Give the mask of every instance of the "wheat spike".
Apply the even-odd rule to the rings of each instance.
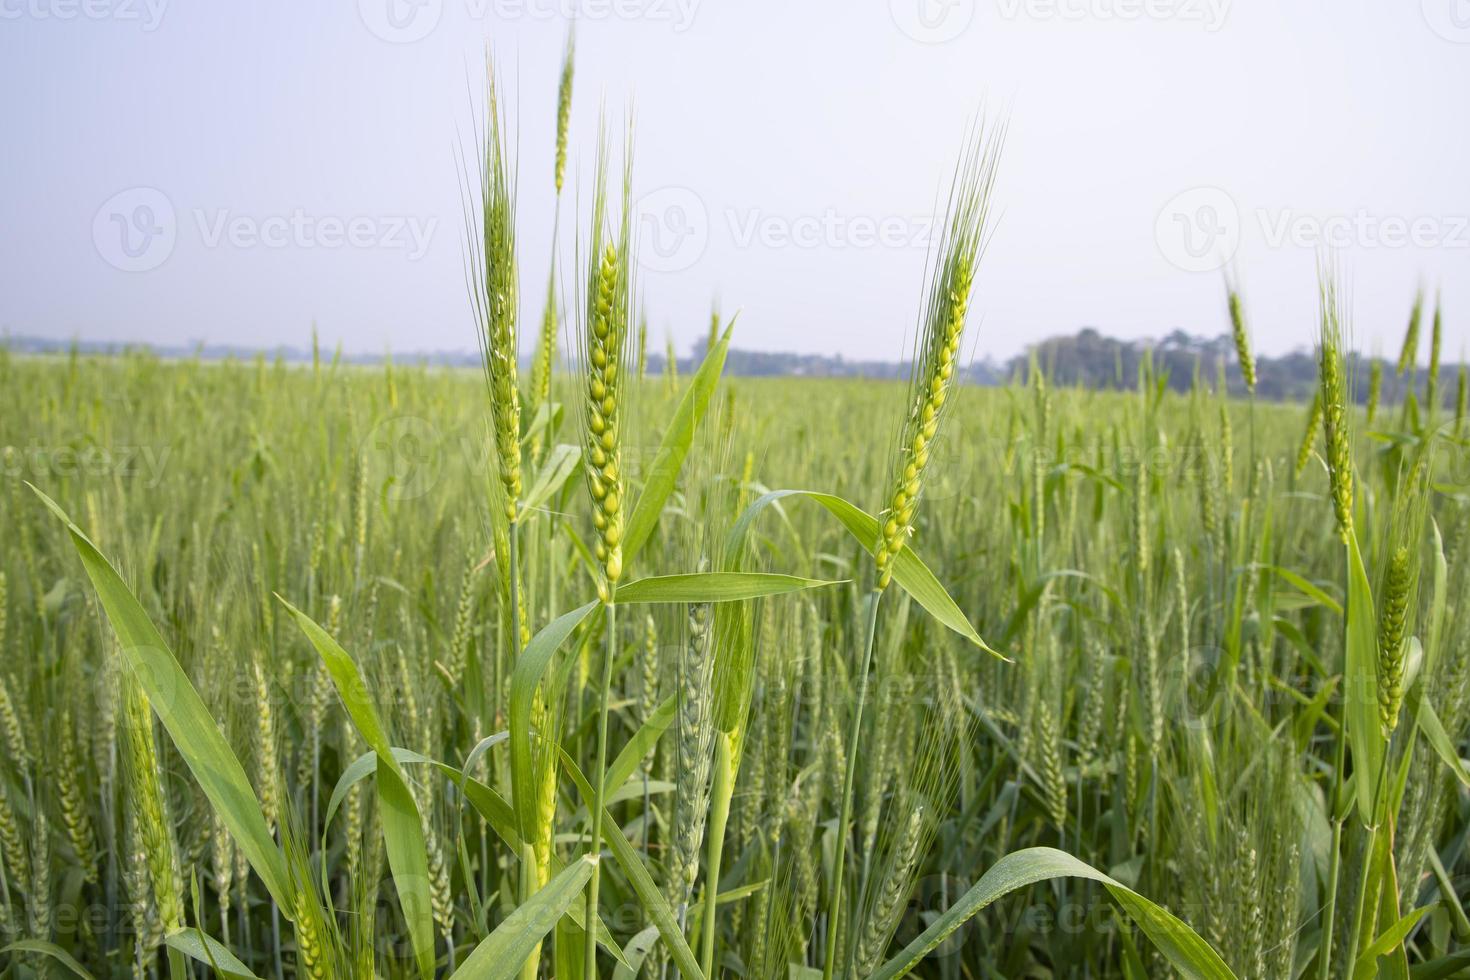
[[[96,850],[94,832],[87,801],[82,792],[82,787],[87,785],[87,774],[82,771],[75,741],[75,732],[70,711],[64,709],[60,722],[61,728],[57,735],[60,765],[63,775],[58,786],[58,798],[63,824],[82,871],[84,881],[94,884],[99,880],[98,870],[99,862]]]
[[[1438,413],[1440,409],[1438,389],[1441,363],[1442,335],[1442,308],[1440,296],[1437,291],[1434,311],[1432,319],[1428,372],[1426,378],[1425,400],[1429,412],[1433,415]]]
[[[555,187],[557,195],[561,193],[564,181],[567,155],[568,135],[574,76],[575,42],[575,27],[568,32],[559,83],[556,122]]]
[[[1298,477],[1302,474],[1310,460],[1311,454],[1321,428],[1322,418],[1322,402],[1320,390],[1314,396],[1309,408],[1307,418],[1302,437],[1296,457],[1294,471]]]
[[[1419,287],[1416,293],[1397,366],[1396,373],[1401,376],[1415,366],[1417,360],[1424,295],[1423,287]]]
[[[1254,396],[1257,380],[1255,362],[1251,352],[1241,297],[1238,288],[1232,285],[1227,285],[1227,301],[1232,330],[1232,337],[1236,349],[1239,366],[1247,392]]]
[[[632,246],[629,201],[630,172],[625,162],[620,218],[611,230],[607,220],[608,173],[605,144],[600,152],[587,274],[582,348],[585,379],[584,417],[584,470],[593,505],[593,520],[598,536],[594,551],[603,572],[597,588],[602,601],[609,603],[623,571],[622,553],[624,482],[621,462],[622,428],[627,393],[628,341],[632,302],[630,255]]]
[[[1000,139],[985,140],[982,135],[959,170],[950,198],[948,218],[931,277],[921,328],[917,341],[909,397],[910,406],[901,431],[899,451],[882,520],[881,535],[875,557],[879,589],[886,589],[892,577],[891,564],[912,533],[925,472],[955,378],[975,269],[985,234]]]
[[[497,469],[505,518],[512,525],[517,522],[521,488],[520,397],[518,378],[518,277],[515,243],[515,210],[514,179],[509,169],[494,71],[487,67],[487,87],[483,142],[477,162],[478,185],[473,203],[466,201],[467,223],[475,229],[469,240],[470,289],[491,409]]]
[[[883,875],[859,940],[855,961],[857,976],[866,976],[874,971],[892,934],[894,919],[907,897],[923,834],[924,812],[920,806],[911,812]]]
[[[1376,416],[1381,397],[1383,376],[1383,366],[1380,360],[1373,358],[1370,367],[1369,386],[1366,399],[1366,421],[1368,425],[1372,425]]]
[[[1320,401],[1333,505],[1339,533],[1345,543],[1353,532],[1353,481],[1351,435],[1342,347],[1342,312],[1334,273],[1329,270],[1323,274],[1321,293],[1321,328],[1319,346]]]
[[[1387,736],[1396,729],[1403,696],[1404,656],[1406,626],[1412,579],[1409,548],[1401,544],[1391,555],[1386,576],[1378,629],[1379,668],[1379,707],[1381,727]]]
[[[127,684],[126,723],[128,748],[127,759],[131,805],[160,921],[166,934],[183,927],[183,886],[178,854],[174,840],[167,796],[162,785],[151,710],[146,696],[135,682]]]
[[[10,801],[5,781],[0,778],[0,855],[3,859],[11,879],[21,891],[29,893],[31,887],[30,865],[23,839],[21,827]]]

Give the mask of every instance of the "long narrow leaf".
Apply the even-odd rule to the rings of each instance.
[[[1353,968],[1352,980],[1370,980],[1378,974],[1378,958],[1388,955],[1397,949],[1401,950],[1402,944],[1412,930],[1425,915],[1432,911],[1433,906],[1424,906],[1405,915],[1387,929],[1364,951]]]
[[[152,706],[198,784],[282,912],[289,919],[293,892],[283,856],[269,829],[258,800],[237,757],[232,752],[219,727],[156,628],[114,567],[50,497],[31,487],[67,529],[117,636],[124,659],[142,686]]]
[[[517,660],[511,681],[509,703],[510,716],[508,726],[510,733],[512,777],[512,800],[519,818],[519,829],[522,839],[530,839],[537,821],[536,794],[533,777],[531,722],[536,692],[555,652],[599,604],[594,600],[557,618],[535,635]]]
[[[421,976],[427,980],[434,975],[435,935],[429,889],[427,850],[421,818],[366,682],[357,664],[327,631],[285,599],[281,600],[318,652],[355,726],[377,755],[376,784],[382,830],[388,862]]]
[[[987,652],[1007,660],[987,644],[927,566],[906,544],[893,561],[893,580],[939,622]],[[754,520],[765,507],[782,498],[796,496],[813,500],[837,518],[866,551],[872,553],[877,547],[881,530],[878,520],[844,498],[821,492],[789,489],[769,492],[750,504],[730,531],[725,554],[738,554],[740,543]]]
[[[701,603],[735,601],[783,594],[841,583],[780,574],[747,572],[707,572],[653,577],[633,581],[618,587],[615,596],[617,603]]]
[[[552,451],[538,472],[522,503],[524,510],[535,510],[556,494],[576,470],[581,457],[581,448],[575,445],[558,444]]]
[[[895,980],[911,971],[925,956],[974,915],[1004,895],[1040,881],[1062,877],[1090,879],[1101,883],[1180,973],[1191,980],[1234,980],[1235,976],[1218,954],[1183,921],[1105,874],[1063,852],[1051,848],[1037,847],[1011,853],[1002,858],[967,892],[904,949],[872,975],[872,980]]]
[[[568,910],[569,906],[580,896],[593,868],[592,857],[584,856],[571,864],[512,912],[492,933],[479,943],[464,962],[452,975],[455,980],[510,980],[518,975],[526,959]]]
[[[1470,773],[1438,716],[1427,700],[1420,700],[1416,710],[1416,719],[1418,727],[1431,747],[1461,783],[1470,786]]]
[[[668,902],[648,871],[637,851],[630,843],[613,817],[604,810],[603,836],[626,875],[646,913],[656,926],[682,976],[692,980],[706,980]],[[587,806],[592,806],[593,795],[591,785],[568,754],[563,750],[559,756]]]
[[[1374,823],[1373,797],[1384,760],[1385,748],[1378,712],[1378,660],[1376,619],[1371,589],[1356,535],[1350,535],[1347,549],[1348,565],[1347,627],[1344,678],[1344,708],[1347,732],[1358,778],[1356,796],[1360,817],[1366,826]]]
[[[197,929],[190,928],[178,931],[166,937],[166,945],[203,964],[230,980],[260,980],[257,976],[225,946]]]
[[[53,943],[34,939],[22,939],[0,948],[0,952],[30,952],[54,958],[82,980],[95,980],[93,975],[67,951]]]
[[[615,789],[628,780],[642,761],[654,747],[672,722],[677,710],[677,696],[670,696],[660,704],[625,746],[606,771],[605,791]]]
[[[733,328],[733,320],[719,341],[708,353],[685,393],[665,434],[628,521],[623,544],[624,567],[632,567],[633,560],[650,535],[676,482],[692,443],[697,427],[707,410],[722,372]]]

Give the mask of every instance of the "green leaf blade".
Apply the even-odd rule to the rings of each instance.
[[[152,706],[198,784],[282,912],[289,918],[294,893],[283,857],[267,825],[261,806],[240,762],[230,748],[219,727],[153,623],[114,567],[50,497],[32,487],[49,509],[66,527],[117,637],[125,660],[142,686]]]

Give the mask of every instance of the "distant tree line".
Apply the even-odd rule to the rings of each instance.
[[[1006,364],[1004,375],[1024,374],[1034,356],[1054,385],[1107,389],[1128,389],[1137,386],[1140,366],[1146,356],[1151,356],[1155,371],[1168,377],[1169,388],[1178,391],[1189,390],[1197,374],[1213,385],[1223,367],[1227,388],[1233,394],[1246,394],[1233,341],[1228,333],[1212,338],[1195,336],[1178,329],[1157,341],[1132,341],[1104,336],[1094,328],[1084,328],[1074,335],[1053,337],[1040,342]],[[1276,357],[1256,355],[1257,397],[1270,400],[1310,400],[1318,382],[1316,353],[1299,351]],[[1426,369],[1422,366],[1404,376],[1397,375],[1395,362],[1380,358],[1383,403],[1402,402],[1411,382],[1417,382],[1421,398]],[[1354,379],[1353,394],[1360,403],[1366,399],[1372,361],[1353,352],[1348,358],[1348,368]],[[1457,393],[1456,377],[1461,365],[1441,364],[1439,389],[1447,407],[1452,407]]]
[[[1245,388],[1232,339],[1228,333],[1211,338],[1176,330],[1159,340],[1125,340],[1106,336],[1090,326],[1070,336],[1054,336],[1029,347],[1025,353],[1000,363],[987,359],[970,361],[962,370],[963,381],[979,385],[997,385],[1026,372],[1034,357],[1054,385],[1106,389],[1136,388],[1143,358],[1151,356],[1155,372],[1166,376],[1171,390],[1188,391],[1197,375],[1214,385],[1222,368],[1229,392],[1244,396]],[[751,377],[906,379],[909,365],[906,361],[850,360],[842,356],[753,350],[734,347],[727,354],[726,375]],[[314,351],[282,346],[265,351],[233,345],[148,345],[0,335],[0,346],[21,354],[69,353],[114,355],[141,350],[162,358],[198,358],[206,360],[245,360],[261,354],[291,362],[311,361]],[[1310,400],[1317,386],[1316,353],[1300,351],[1276,357],[1256,355],[1257,397],[1269,400]],[[1394,362],[1379,358],[1382,374],[1381,402],[1388,404],[1402,402],[1411,382],[1416,384],[1422,400],[1426,370],[1422,365],[1401,377]],[[434,351],[393,355],[397,363],[457,367],[479,367],[479,352]],[[1354,397],[1361,403],[1367,396],[1370,361],[1355,353],[1348,356]],[[1441,364],[1439,388],[1446,408],[1454,408],[1460,364]],[[681,375],[693,371],[702,360],[709,341],[700,338],[687,358],[679,357],[676,364]],[[345,354],[339,349],[327,356],[352,364],[382,363],[385,356],[367,353]],[[665,354],[648,350],[647,371],[656,375],[665,371]]]

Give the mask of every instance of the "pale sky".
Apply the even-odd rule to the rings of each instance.
[[[581,0],[572,149],[561,242],[580,232],[601,105],[617,123],[630,102],[636,113],[635,187],[644,215],[642,290],[655,339],[671,331],[682,353],[706,331],[711,300],[741,313],[738,346],[889,359],[901,357],[921,299],[924,225],[948,179],[968,122],[982,109],[1009,119],[992,242],[976,287],[976,353],[1006,358],[1036,339],[1088,325],[1128,338],[1225,329],[1219,262],[1229,256],[1243,283],[1257,347],[1278,353],[1312,341],[1318,243],[1339,244],[1355,307],[1355,343],[1396,354],[1416,281],[1444,286],[1447,360],[1470,345],[1470,2],[1459,0]],[[539,324],[551,247],[554,108],[560,54],[574,0],[255,0],[0,0],[0,131],[0,330],[64,338],[305,346],[314,319],[325,343],[353,351],[473,349],[454,148],[471,115],[466,81],[479,78],[485,42],[493,44],[517,141],[524,338]]]

